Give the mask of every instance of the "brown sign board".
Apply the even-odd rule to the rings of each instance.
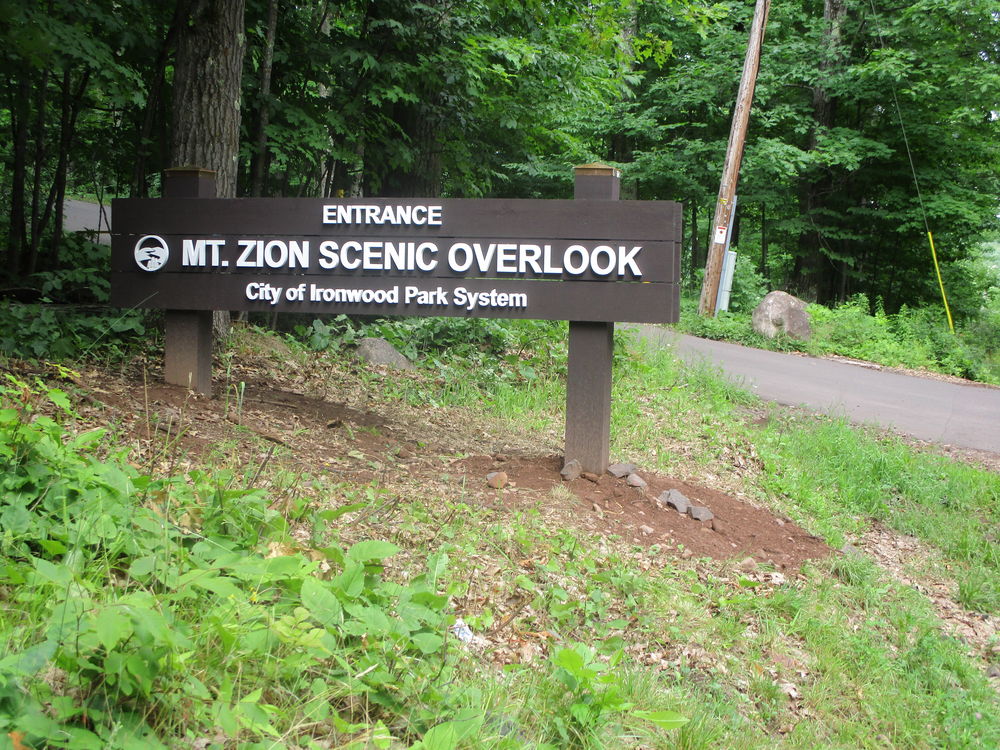
[[[176,310],[232,310],[360,314],[526,318],[583,321],[676,322],[679,309],[681,219],[680,204],[658,201],[395,199],[167,199],[116,199],[112,214],[112,304],[122,307],[146,307]]]

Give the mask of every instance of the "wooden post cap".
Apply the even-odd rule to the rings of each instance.
[[[613,166],[600,163],[591,163],[574,167],[574,172],[575,176],[607,176],[621,178],[621,171]]]
[[[164,169],[164,174],[169,177],[215,177],[218,172],[203,167],[188,165],[189,166],[173,167]]]

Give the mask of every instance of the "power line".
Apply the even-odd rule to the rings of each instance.
[[[954,325],[941,275],[939,263],[923,200],[919,181],[915,166],[907,132],[899,103],[895,82],[891,80],[890,85],[894,105],[900,126],[908,161],[916,191],[918,203],[928,240],[946,315],[951,333],[955,333]],[[880,20],[873,0],[869,0],[875,24],[875,29],[880,45],[883,50],[887,49],[882,32]]]

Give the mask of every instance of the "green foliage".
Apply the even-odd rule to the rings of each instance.
[[[741,250],[759,261],[766,245],[765,264],[773,286],[828,304],[857,292],[884,299],[887,311],[933,303],[938,293],[923,219],[935,235],[947,278],[985,233],[995,231],[1000,122],[990,114],[999,105],[995,92],[970,102],[969,91],[999,91],[996,54],[1000,31],[989,1],[916,2],[891,13],[857,0],[834,4],[775,4],[770,13],[739,184]],[[640,61],[633,97],[606,115],[602,125],[617,137],[626,177],[636,179],[641,198],[679,199],[698,210],[698,226],[687,228],[705,246],[728,138],[731,109],[746,45],[752,4],[717,5],[706,27],[691,27],[672,4],[641,3],[636,33],[671,40],[674,54],[664,62]]]
[[[769,291],[767,282],[754,266],[750,256],[742,253],[737,255],[737,259],[733,277],[729,308],[733,312],[751,313]]]
[[[66,234],[60,246],[60,266],[52,270],[36,272],[25,280],[25,284],[41,294],[41,303],[24,304],[9,300],[0,300],[0,353],[25,359],[52,359],[62,361],[74,361],[90,354],[99,354],[116,358],[124,357],[133,348],[148,344],[146,327],[149,315],[146,311],[109,309],[105,307],[109,299],[110,249],[77,235]]]
[[[102,429],[72,436],[48,411],[74,416],[65,393],[7,378],[0,414],[0,592],[19,617],[0,620],[5,655],[0,661],[0,732],[22,732],[30,746],[98,748],[160,747],[178,737],[220,731],[232,742],[242,743],[295,735],[302,724],[321,728],[330,736],[348,737],[398,723],[410,733],[450,716],[447,596],[438,592],[438,579],[448,560],[444,555],[431,556],[428,571],[400,585],[381,576],[385,560],[400,550],[383,540],[362,541],[345,550],[333,544],[311,553],[291,547],[287,525],[258,490],[233,488],[233,476],[193,472],[185,477],[152,478],[131,467],[120,452],[108,452],[108,437]]]
[[[624,693],[619,668],[624,654],[620,650],[611,654],[608,660],[600,660],[592,648],[582,643],[574,643],[554,651],[550,661],[555,668],[553,677],[567,689],[568,707],[565,714],[554,717],[554,728],[558,734],[558,747],[587,747],[600,727],[616,714],[630,714],[649,721],[662,729],[677,729],[688,721],[685,717],[670,711],[636,711],[634,704],[627,699]]]
[[[364,337],[384,338],[405,356],[436,372],[444,381],[467,380],[473,372],[473,381],[487,387],[500,383],[513,384],[530,383],[540,378],[562,374],[565,370],[566,332],[565,323],[545,321],[446,317],[383,319],[365,323],[341,315],[327,322],[316,318],[309,327],[296,327],[296,335],[314,350],[353,346]]]
[[[119,358],[127,354],[130,346],[146,345],[146,313],[138,311],[80,311],[44,304],[22,304],[3,299],[0,303],[0,354],[26,359],[52,359],[62,361],[75,361],[88,354],[97,353]]]
[[[753,330],[750,312],[721,312],[714,317],[703,317],[697,313],[698,301],[695,297],[682,297],[680,319],[677,327],[682,331],[691,335],[709,339],[730,341],[757,348],[783,351],[796,350],[801,347],[801,343],[782,335],[772,340],[757,333]]]
[[[45,300],[60,303],[107,304],[110,297],[110,247],[89,240],[81,233],[65,233],[59,244],[59,256],[57,266],[49,270],[36,272],[26,279],[27,285],[38,289]]]
[[[896,314],[887,314],[879,304],[872,316],[867,298],[859,295],[834,309],[812,304],[808,309],[812,323],[814,335],[804,349],[815,354],[833,353],[888,365],[917,369],[925,369],[984,382],[1000,383],[1000,372],[992,363],[996,350],[992,348],[996,342],[987,337],[969,335],[962,331],[952,335],[940,308],[911,309],[905,306]],[[982,321],[969,326],[973,333],[983,328]]]
[[[1000,575],[1000,551],[984,529],[995,529],[1000,523],[1000,477],[937,457],[918,455],[902,442],[855,434],[845,422],[833,421],[814,424],[796,424],[794,433],[782,425],[767,428],[756,445],[765,471],[761,481],[769,492],[790,497],[801,511],[808,514],[835,546],[842,544],[842,534],[855,531],[858,519],[876,518],[904,533],[918,535],[967,568],[969,577],[963,595],[978,608],[997,604],[996,589],[989,584],[975,586],[973,581],[995,581]]]
[[[956,335],[949,332],[942,309],[933,307],[921,308],[902,307],[896,314],[887,314],[880,304],[872,315],[868,299],[863,295],[856,295],[845,303],[834,308],[813,304],[808,306],[813,336],[805,343],[782,335],[771,340],[755,332],[749,312],[722,312],[713,318],[703,317],[697,314],[697,301],[691,297],[682,298],[678,328],[686,333],[704,338],[729,341],[758,348],[779,351],[803,351],[817,356],[838,355],[895,367],[927,370],[988,383],[1000,384],[1000,341],[993,323],[1000,320],[1000,313],[988,306],[973,320],[960,327]]]

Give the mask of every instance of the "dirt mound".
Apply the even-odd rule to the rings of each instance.
[[[560,473],[562,462],[560,456],[538,457],[472,456],[455,462],[453,468],[462,470],[471,486],[477,482],[485,486],[485,475],[495,471],[504,471],[517,490],[527,489],[552,495],[555,488],[562,486],[575,498],[568,517],[576,519],[575,526],[594,532],[621,538],[625,543],[649,546],[654,544],[669,548],[686,557],[710,557],[715,559],[748,558],[783,569],[797,569],[804,561],[825,556],[832,551],[821,539],[805,531],[792,522],[718,491],[640,470],[638,474],[648,483],[646,488],[631,487],[624,478],[619,479],[609,475],[563,482]],[[711,521],[700,522],[669,507],[661,507],[655,499],[669,489],[679,490],[694,504],[709,508],[715,516]]]

